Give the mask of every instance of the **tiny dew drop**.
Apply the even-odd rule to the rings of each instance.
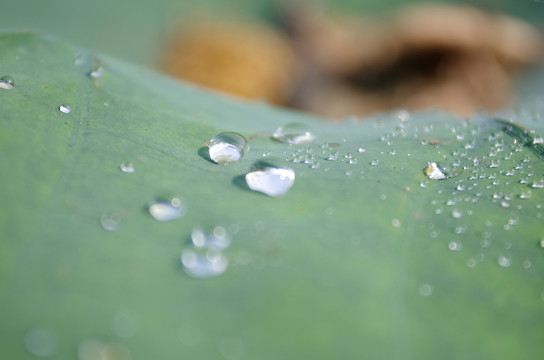
[[[150,203],[148,209],[149,212],[154,219],[158,221],[168,221],[177,219],[181,217],[185,214],[185,209],[180,199],[176,197],[174,197],[169,200],[161,200],[163,199],[156,200]]]
[[[217,135],[210,140],[209,147],[209,153],[211,160],[220,165],[227,165],[233,162],[239,161],[242,157],[249,149],[247,141],[242,135],[232,132],[224,132]]]
[[[423,284],[419,287],[419,294],[423,297],[428,297],[433,294],[432,293],[433,290],[431,285],[427,283]]]
[[[311,143],[317,139],[312,129],[308,126],[302,123],[290,123],[278,128],[273,134],[272,137],[275,140],[280,142],[298,145]]]
[[[95,79],[98,79],[102,77],[103,73],[103,67],[99,65],[94,65],[91,71],[90,70],[89,76]]]
[[[10,76],[9,76],[5,75],[7,76],[2,76],[0,79],[0,89],[11,90],[15,86],[14,81],[14,79]]]
[[[119,167],[122,172],[125,173],[130,173],[128,174],[134,173],[135,169],[135,168],[132,162],[128,161],[123,163],[119,165]]]
[[[279,161],[270,160],[262,161],[263,160],[255,162],[249,172],[245,176],[246,182],[250,189],[257,192],[260,192],[272,197],[279,197],[285,195],[295,182],[295,173],[292,169],[279,165]]]
[[[59,111],[65,114],[69,114],[70,113],[72,109],[71,106],[67,105],[60,105],[59,107]]]
[[[508,255],[502,255],[498,257],[497,261],[499,265],[499,266],[504,267],[509,267],[511,264],[511,257]]]

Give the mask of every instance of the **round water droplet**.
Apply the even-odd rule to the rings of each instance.
[[[273,134],[272,138],[277,141],[297,145],[310,143],[316,140],[316,136],[315,135],[310,127],[302,123],[290,123],[278,128]]]
[[[209,141],[209,153],[211,160],[220,165],[226,165],[240,160],[244,154],[249,148],[247,141],[242,135],[232,132],[225,132],[217,135]]]
[[[135,169],[135,168],[132,162],[126,161],[128,162],[121,163],[119,167],[122,172],[132,174],[130,173],[134,173]]]
[[[185,212],[185,208],[179,198],[175,197],[169,200],[155,200],[149,204],[148,210],[152,217],[158,221],[168,221],[177,219],[183,216]]]
[[[60,105],[59,107],[59,111],[65,114],[69,114],[70,113],[72,109],[71,106],[67,105]]]
[[[216,249],[206,248],[200,248],[193,246],[184,249],[181,255],[181,261],[185,272],[192,277],[199,278],[208,278],[218,276],[226,271],[229,262],[227,257],[220,251]]]
[[[434,180],[446,179],[447,177],[445,174],[438,166],[435,162],[432,162],[427,165],[423,171],[424,171],[424,173],[429,179]]]
[[[100,221],[103,228],[104,229],[108,231],[116,231],[118,228],[121,220],[119,215],[114,213],[112,214],[103,214],[101,217]]]
[[[508,255],[502,255],[498,257],[497,261],[499,265],[499,266],[504,267],[509,267],[511,264],[511,257]]]
[[[448,246],[449,250],[454,251],[458,251],[462,250],[462,243],[454,241],[450,241],[448,244]]]
[[[197,228],[192,231],[191,236],[192,243],[199,248],[206,248],[219,250],[223,250],[227,248],[230,244],[231,240],[227,233],[225,228],[221,226],[217,226],[210,232],[205,232],[204,230]]]
[[[15,85],[14,80],[11,76],[2,76],[0,79],[0,89],[9,90],[13,89]]]
[[[295,182],[295,172],[289,168],[281,166],[279,161],[266,161],[257,161],[252,167],[249,173],[245,175],[246,182],[249,188],[254,191],[260,192],[272,197],[279,197],[285,195]]]
[[[42,328],[33,328],[26,333],[24,338],[24,342],[27,349],[30,353],[38,357],[49,357],[53,355],[56,347],[55,340],[49,331]]]
[[[393,227],[397,227],[396,228],[401,226],[401,224],[400,220],[395,218],[395,219],[392,220],[392,223]]]
[[[453,218],[457,218],[457,219],[462,217],[462,211],[461,211],[457,209],[453,209],[452,212],[452,216]]]

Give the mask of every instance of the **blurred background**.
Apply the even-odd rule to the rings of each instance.
[[[544,2],[533,0],[487,0],[463,1],[363,0],[280,1],[276,0],[92,0],[2,0],[2,29],[31,29],[53,34],[79,46],[157,69],[162,72],[239,97],[290,107],[337,119],[352,115],[359,116],[400,108],[415,109],[441,108],[467,117],[477,109],[494,111],[511,105],[516,100],[517,79],[542,63],[542,30],[544,26]]]

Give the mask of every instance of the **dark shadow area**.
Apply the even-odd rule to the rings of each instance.
[[[207,161],[215,164],[215,162],[210,158],[209,153],[208,147],[202,146],[204,147],[199,148],[197,152],[200,157]]]
[[[233,178],[232,183],[239,188],[243,190],[249,191],[253,191],[248,187],[246,180],[245,179],[245,175],[240,175]]]

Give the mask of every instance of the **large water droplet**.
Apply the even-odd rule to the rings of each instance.
[[[287,193],[294,183],[295,179],[295,173],[292,169],[276,165],[275,161],[259,161],[254,164],[249,172],[245,176],[247,184],[251,190],[263,193],[272,197],[280,197]]]
[[[232,132],[223,132],[211,139],[209,145],[209,153],[211,160],[220,165],[226,165],[240,160],[244,154],[249,148],[247,141],[242,135]]]
[[[72,109],[71,106],[67,105],[60,105],[59,107],[59,111],[65,114],[69,114],[70,113]]]
[[[36,356],[41,357],[49,357],[53,355],[56,347],[55,340],[49,331],[42,328],[33,328],[26,333],[24,338],[24,342],[26,347],[29,352]]]
[[[182,251],[181,257],[181,261],[185,272],[189,275],[196,278],[208,278],[220,275],[226,271],[229,262],[227,257],[220,251],[216,249],[203,247],[201,248],[191,246]]]
[[[217,226],[210,232],[205,232],[204,230],[197,228],[192,231],[191,236],[192,243],[199,248],[211,248],[219,250],[223,250],[227,248],[230,244],[231,240],[227,233],[225,228],[221,226]]]
[[[430,179],[435,180],[445,179],[447,178],[445,174],[438,166],[435,162],[432,162],[427,165],[424,170],[424,174]]]
[[[316,140],[316,137],[312,129],[308,126],[302,123],[290,123],[278,128],[273,134],[272,138],[278,141],[286,143],[293,144],[297,145],[310,143]]]
[[[11,90],[15,86],[14,81],[14,79],[10,76],[4,76],[0,78],[0,89]]]
[[[169,200],[156,200],[150,203],[148,209],[150,214],[158,221],[166,221],[178,219],[184,215],[185,209],[180,199],[176,197]]]

